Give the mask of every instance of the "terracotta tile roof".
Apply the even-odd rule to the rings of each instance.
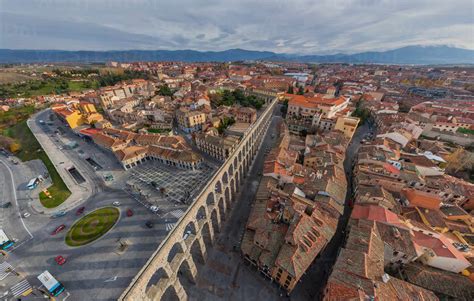
[[[119,161],[124,161],[147,153],[147,147],[137,146],[130,146],[120,150],[116,151],[115,154]]]
[[[355,203],[358,204],[363,205],[367,204],[378,205],[398,214],[401,210],[401,206],[394,198],[392,194],[380,186],[370,185],[372,186],[360,184],[357,187],[357,191],[355,197]]]
[[[398,175],[400,174],[400,170],[395,167],[391,164],[390,163],[386,163],[383,165],[385,169],[389,172],[393,174]]]
[[[467,277],[457,274],[441,270],[417,263],[414,262],[404,265],[401,272],[406,281],[442,295],[447,296],[456,300],[474,300],[474,282]]]
[[[56,109],[54,110],[56,114],[57,114],[63,117],[63,118],[67,118],[66,117],[71,115],[75,112],[69,109],[65,108],[63,109]]]
[[[417,300],[424,301],[439,300],[433,293],[421,288],[395,278],[388,276],[385,281],[381,280],[384,273],[384,244],[382,240],[376,222],[365,220],[350,220],[350,230],[346,245],[341,251],[337,259],[327,283],[326,290],[323,300],[366,300],[370,299],[377,300]]]
[[[430,193],[425,192],[411,188],[404,188],[401,192],[404,197],[408,200],[411,206],[416,206],[424,208],[432,209],[437,210],[440,208],[441,200],[440,198]]]
[[[417,221],[425,224],[430,227],[435,228],[433,227],[446,228],[445,217],[439,210],[435,210],[423,208],[415,207],[407,207],[403,209],[403,216],[408,219]]]
[[[338,217],[334,215],[328,210],[326,210],[324,204],[318,204],[310,216],[305,213],[296,213],[292,220],[285,237],[286,243],[281,248],[277,258],[275,264],[283,268],[293,276],[297,278],[301,277],[317,255],[326,245],[335,233],[337,225]]]
[[[93,141],[97,144],[105,148],[111,149],[112,147],[118,145],[126,143],[123,140],[107,135],[102,132],[98,132],[92,135],[92,137]]]
[[[394,213],[380,206],[370,205],[364,205],[366,206],[359,205],[355,205],[352,212],[351,217],[353,219],[363,219],[391,224],[396,225],[400,225],[402,224],[398,216]]]
[[[276,185],[277,181],[268,177],[264,177],[257,191],[257,196],[248,220],[241,248],[243,253],[249,256],[261,265],[265,265],[270,268],[279,267],[285,270],[294,277],[300,278],[320,251],[334,235],[337,225],[339,215],[326,204],[318,204],[310,215],[306,210],[307,205],[283,192],[269,187]]]
[[[442,234],[439,235],[439,237],[431,236],[423,233],[419,231],[413,231],[414,236],[413,239],[414,243],[419,246],[430,249],[438,256],[441,257],[454,258],[464,262],[468,262],[461,252],[457,250],[447,238]]]
[[[95,134],[99,133],[100,131],[99,129],[93,128],[84,128],[86,129],[81,129],[79,132],[84,135],[91,137]]]
[[[315,108],[321,105],[324,106],[332,106],[339,105],[345,102],[347,100],[342,96],[334,98],[327,97],[326,95],[321,94],[317,94],[312,97],[308,97],[304,95],[298,95],[285,93],[284,96],[285,98],[289,99],[289,105],[293,105],[303,107],[311,108]]]
[[[383,223],[377,223],[377,228],[380,234],[381,238],[384,243],[388,245],[395,251],[402,252],[408,256],[409,258],[413,258],[417,257],[417,253],[414,244],[412,240],[412,236],[411,231],[407,228],[397,226]]]
[[[103,132],[108,135],[114,137],[124,140],[129,141],[127,140],[132,140],[137,134],[132,132],[121,130],[116,129],[112,128],[107,128],[103,129]]]

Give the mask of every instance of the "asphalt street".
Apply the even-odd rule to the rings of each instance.
[[[332,267],[343,244],[345,235],[345,230],[351,210],[347,205],[339,222],[336,233],[320,256],[315,260],[290,296],[286,296],[286,293],[261,275],[257,270],[245,264],[240,256],[239,248],[245,225],[261,176],[264,153],[266,149],[273,146],[274,142],[271,138],[272,134],[276,134],[276,123],[279,117],[275,117],[251,169],[244,182],[234,207],[225,222],[224,227],[219,235],[216,247],[209,251],[208,259],[205,265],[198,265],[197,285],[187,283],[186,287],[191,299],[202,300],[320,300]],[[346,152],[346,158],[344,162],[344,168],[348,177],[348,189],[346,197],[346,203],[352,196],[352,163],[357,154],[362,139],[372,129],[365,123],[358,128]]]
[[[169,225],[176,222],[177,218],[162,218],[145,207],[126,191],[106,185],[101,175],[85,159],[92,156],[104,167],[102,172],[116,172],[117,164],[110,160],[107,155],[92,144],[83,141],[66,128],[61,136],[54,133],[58,125],[57,121],[51,126],[40,124],[39,120],[50,120],[48,111],[39,114],[31,121],[38,125],[32,129],[41,131],[41,136],[47,138],[56,148],[53,152],[62,154],[49,157],[59,169],[65,164],[74,165],[87,182],[80,188],[90,196],[63,207],[68,214],[58,218],[52,218],[50,214],[43,214],[31,205],[35,203],[37,208],[39,188],[31,191],[24,188],[28,180],[45,172],[38,170],[34,161],[14,165],[6,158],[0,158],[0,185],[1,191],[0,202],[9,202],[13,204],[10,208],[2,209],[0,217],[6,233],[17,241],[6,260],[21,276],[16,276],[11,274],[4,280],[0,282],[0,296],[11,293],[10,288],[25,278],[32,286],[37,288],[41,285],[36,276],[47,269],[65,286],[66,290],[57,300],[116,300],[138,271],[146,262],[168,232]],[[85,205],[85,214],[101,207],[111,206],[114,201],[120,201],[121,216],[116,225],[105,235],[89,245],[74,248],[66,245],[64,239],[68,229],[80,216],[75,215],[76,209]],[[64,147],[64,141],[74,141],[76,139],[81,148],[71,149]],[[59,255],[65,257],[67,262],[60,267],[53,259]],[[62,223],[67,228],[56,235],[50,235]],[[153,229],[146,228],[145,223],[150,220],[155,224]],[[134,211],[133,216],[129,217],[124,213],[130,208]],[[29,217],[21,219],[20,213],[29,212]],[[124,249],[120,248],[123,243],[127,245]]]
[[[282,121],[280,113],[280,106],[277,106],[267,133],[248,173],[243,181],[233,206],[227,217],[217,238],[217,242],[213,248],[208,251],[208,257],[205,265],[198,264],[197,284],[184,283],[186,289],[191,300],[279,300],[278,289],[265,280],[258,272],[243,264],[240,255],[240,244],[247,219],[251,209],[251,205],[258,187],[262,174],[265,152],[275,146],[278,140],[279,125]]]

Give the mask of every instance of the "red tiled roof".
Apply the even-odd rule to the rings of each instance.
[[[394,213],[380,206],[370,205],[363,206],[361,205],[355,205],[351,214],[351,218],[356,219],[364,219],[368,220],[400,225],[401,223],[399,217]]]
[[[431,249],[437,256],[444,257],[455,258],[459,260],[468,262],[466,258],[455,248],[452,245],[442,234],[438,237],[430,236],[419,231],[414,231],[414,237],[413,239],[414,243],[420,246]]]
[[[384,166],[385,169],[389,172],[393,174],[399,175],[400,174],[400,170],[399,170],[391,164],[389,163],[385,163]]]
[[[93,128],[88,128],[80,130],[80,133],[87,136],[91,137],[95,134],[99,133],[100,131],[99,129]]]
[[[290,105],[294,105],[306,107],[316,107],[319,105],[325,105],[330,106],[335,105],[339,105],[345,102],[345,98],[343,96],[335,98],[326,98],[324,95],[320,94],[316,94],[315,96],[311,97],[307,97],[303,95],[297,95],[285,93],[284,96],[285,97],[289,99],[289,103]]]
[[[410,206],[415,206],[429,209],[438,210],[440,207],[441,199],[433,194],[418,190],[410,188],[404,188],[401,192],[406,198],[410,202]]]

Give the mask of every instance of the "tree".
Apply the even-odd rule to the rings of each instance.
[[[282,114],[283,117],[285,117],[287,113],[288,109],[288,99],[285,99],[282,105],[280,110]]]
[[[10,152],[15,153],[19,151],[20,151],[21,147],[22,146],[18,143],[16,142],[12,142],[14,143],[11,143],[9,147],[10,151]]]
[[[287,93],[290,94],[294,94],[294,89],[292,85],[291,84],[288,88]]]
[[[230,106],[232,106],[235,102],[236,100],[234,94],[227,90],[224,90],[222,97],[222,101],[223,105]]]
[[[303,86],[299,86],[297,94],[300,95],[304,95],[304,87]]]
[[[160,87],[158,90],[158,94],[164,96],[172,96],[174,94],[172,90],[170,89],[168,85],[165,84],[161,86]]]
[[[222,134],[226,128],[235,123],[235,119],[232,117],[224,117],[221,122],[217,129],[220,134]]]

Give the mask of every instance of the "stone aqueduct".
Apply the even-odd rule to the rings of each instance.
[[[187,294],[181,282],[182,277],[186,277],[191,283],[195,282],[197,273],[196,262],[204,263],[206,259],[207,249],[212,246],[216,233],[220,230],[223,220],[235,197],[237,191],[248,171],[266,132],[271,122],[272,114],[278,100],[274,99],[269,104],[263,113],[249,129],[240,142],[235,152],[221,166],[175,226],[123,293],[119,300],[162,300],[172,299],[187,300]]]

